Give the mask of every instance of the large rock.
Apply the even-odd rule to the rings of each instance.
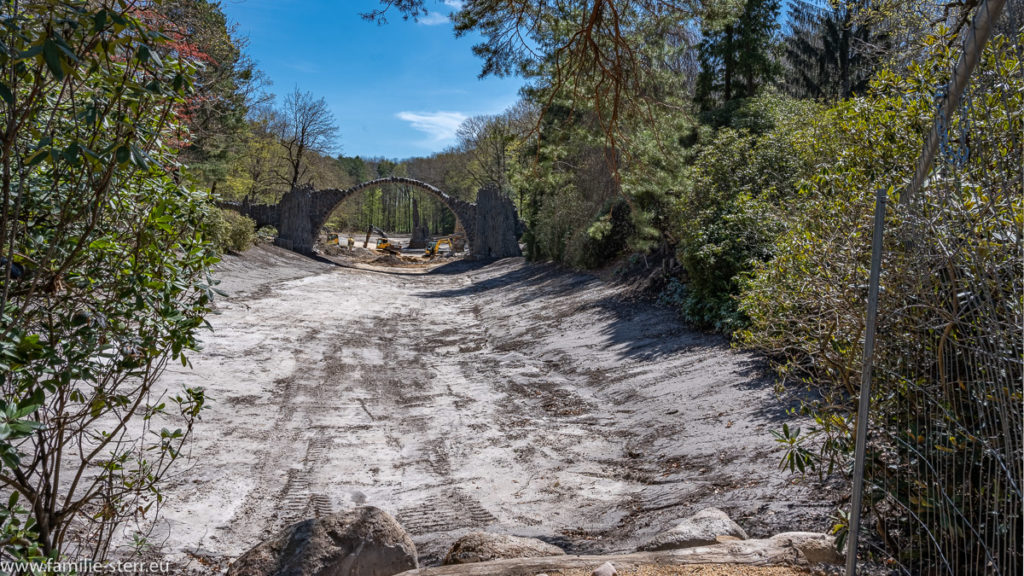
[[[291,525],[281,533],[249,550],[230,566],[228,576],[389,576],[418,567],[415,545],[400,525],[388,514],[374,507],[363,507],[325,517],[307,520]]]
[[[565,555],[564,551],[556,546],[549,544],[537,539],[478,532],[466,535],[456,541],[444,559],[443,565],[463,564],[489,561],[499,559],[544,557],[548,556]]]
[[[715,544],[720,541],[719,537],[734,538],[745,540],[749,537],[742,528],[730,519],[726,513],[716,508],[708,508],[677,522],[675,527],[659,534],[638,549],[645,551],[655,551],[688,548]]]
[[[783,533],[767,539],[732,540],[712,545],[655,552],[639,552],[625,555],[589,556],[566,555],[537,558],[506,559],[480,563],[417,569],[398,576],[515,576],[564,573],[570,571],[581,573],[593,570],[595,565],[606,563],[612,568],[623,573],[644,573],[643,569],[653,566],[665,567],[710,564],[733,564],[732,573],[741,574],[743,565],[755,566],[788,565],[806,566],[820,562],[839,563],[843,559],[834,550],[834,538],[823,534],[803,533]]]
[[[775,535],[767,540],[780,548],[787,547],[795,550],[802,559],[812,564],[824,563],[829,564],[842,564],[845,557],[836,550],[834,537],[826,534],[806,532],[788,532]]]

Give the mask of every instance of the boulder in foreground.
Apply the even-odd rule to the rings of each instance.
[[[836,564],[841,563],[842,557],[834,549],[835,539],[829,535],[813,533],[792,532],[779,534],[767,539],[735,540],[712,545],[655,552],[641,552],[621,555],[587,556],[566,555],[537,558],[504,559],[480,563],[425,568],[410,571],[398,576],[516,576],[563,573],[567,571],[592,571],[597,564],[606,563],[617,571],[643,571],[653,566],[732,565],[733,573],[744,574],[744,566],[795,566],[794,573],[806,573],[804,567],[822,562]]]
[[[638,549],[642,551],[657,551],[688,548],[715,544],[719,542],[719,536],[731,537],[746,541],[748,537],[742,528],[730,519],[726,513],[716,508],[707,508],[689,517],[678,521],[675,527],[659,534]]]
[[[375,507],[359,507],[345,512],[299,522],[245,553],[230,566],[227,576],[389,576],[418,567],[415,545],[405,531],[389,514]]]
[[[444,559],[443,565],[450,565],[483,562],[500,559],[542,557],[549,556],[564,555],[564,551],[556,546],[549,544],[537,539],[479,532],[466,535],[456,541]]]
[[[785,532],[773,536],[767,540],[778,547],[787,547],[797,551],[801,559],[811,564],[825,563],[830,564],[843,564],[844,556],[837,551],[834,537],[826,534],[807,532]]]

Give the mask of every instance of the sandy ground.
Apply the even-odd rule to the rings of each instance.
[[[364,269],[301,257],[273,247],[258,247],[241,256],[227,256],[217,273],[228,296],[220,301],[202,352],[192,357],[194,369],[170,368],[162,379],[172,389],[184,383],[204,386],[212,403],[197,431],[192,459],[169,481],[161,521],[151,537],[165,557],[184,569],[212,573],[284,526],[304,518],[361,505],[375,505],[394,515],[414,537],[423,565],[435,564],[455,539],[470,531],[482,530],[540,537],[573,553],[628,552],[678,518],[712,505],[723,509],[755,538],[789,530],[823,530],[832,502],[819,484],[798,482],[777,468],[781,453],[768,431],[780,427],[789,406],[776,398],[757,358],[731,350],[723,340],[689,330],[667,309],[620,301],[617,288],[589,276],[511,258],[486,265],[455,261],[430,270]]]

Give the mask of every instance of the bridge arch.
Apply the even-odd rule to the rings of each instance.
[[[328,216],[342,202],[352,195],[365,189],[384,184],[398,184],[416,187],[433,195],[452,211],[466,233],[472,256],[478,258],[500,258],[522,255],[517,240],[523,228],[512,202],[500,194],[496,187],[479,189],[476,203],[470,203],[453,197],[425,182],[405,177],[387,177],[364,182],[350,188],[317,190],[309,186],[294,188],[283,196],[279,203],[274,205],[231,202],[218,202],[219,207],[234,210],[254,219],[258,226],[271,225],[278,229],[277,245],[305,254],[312,254],[315,241]]]
[[[328,189],[314,192],[314,200],[310,213],[314,234],[318,234],[329,216],[340,204],[353,195],[367,189],[386,184],[394,184],[415,187],[430,194],[439,200],[453,213],[457,221],[466,232],[467,242],[472,250],[475,242],[476,205],[451,196],[431,184],[410,178],[398,177],[387,177],[368,181],[344,190]]]

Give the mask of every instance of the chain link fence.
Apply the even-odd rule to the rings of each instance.
[[[1022,574],[1022,492],[1024,377],[1024,147],[1024,70],[1021,66],[1024,33],[1015,10],[1008,10],[997,22],[989,43],[973,41],[969,28],[963,50],[978,50],[978,68],[960,79],[936,89],[935,162],[926,161],[917,196],[889,203],[878,295],[877,344],[872,361],[871,400],[863,463],[863,520],[859,556],[883,560],[896,574],[1015,575]],[[891,182],[894,189],[914,191],[914,184]],[[963,88],[963,95],[946,106],[951,94]],[[859,518],[850,524],[854,543]],[[855,572],[856,559],[851,559],[847,571]]]

